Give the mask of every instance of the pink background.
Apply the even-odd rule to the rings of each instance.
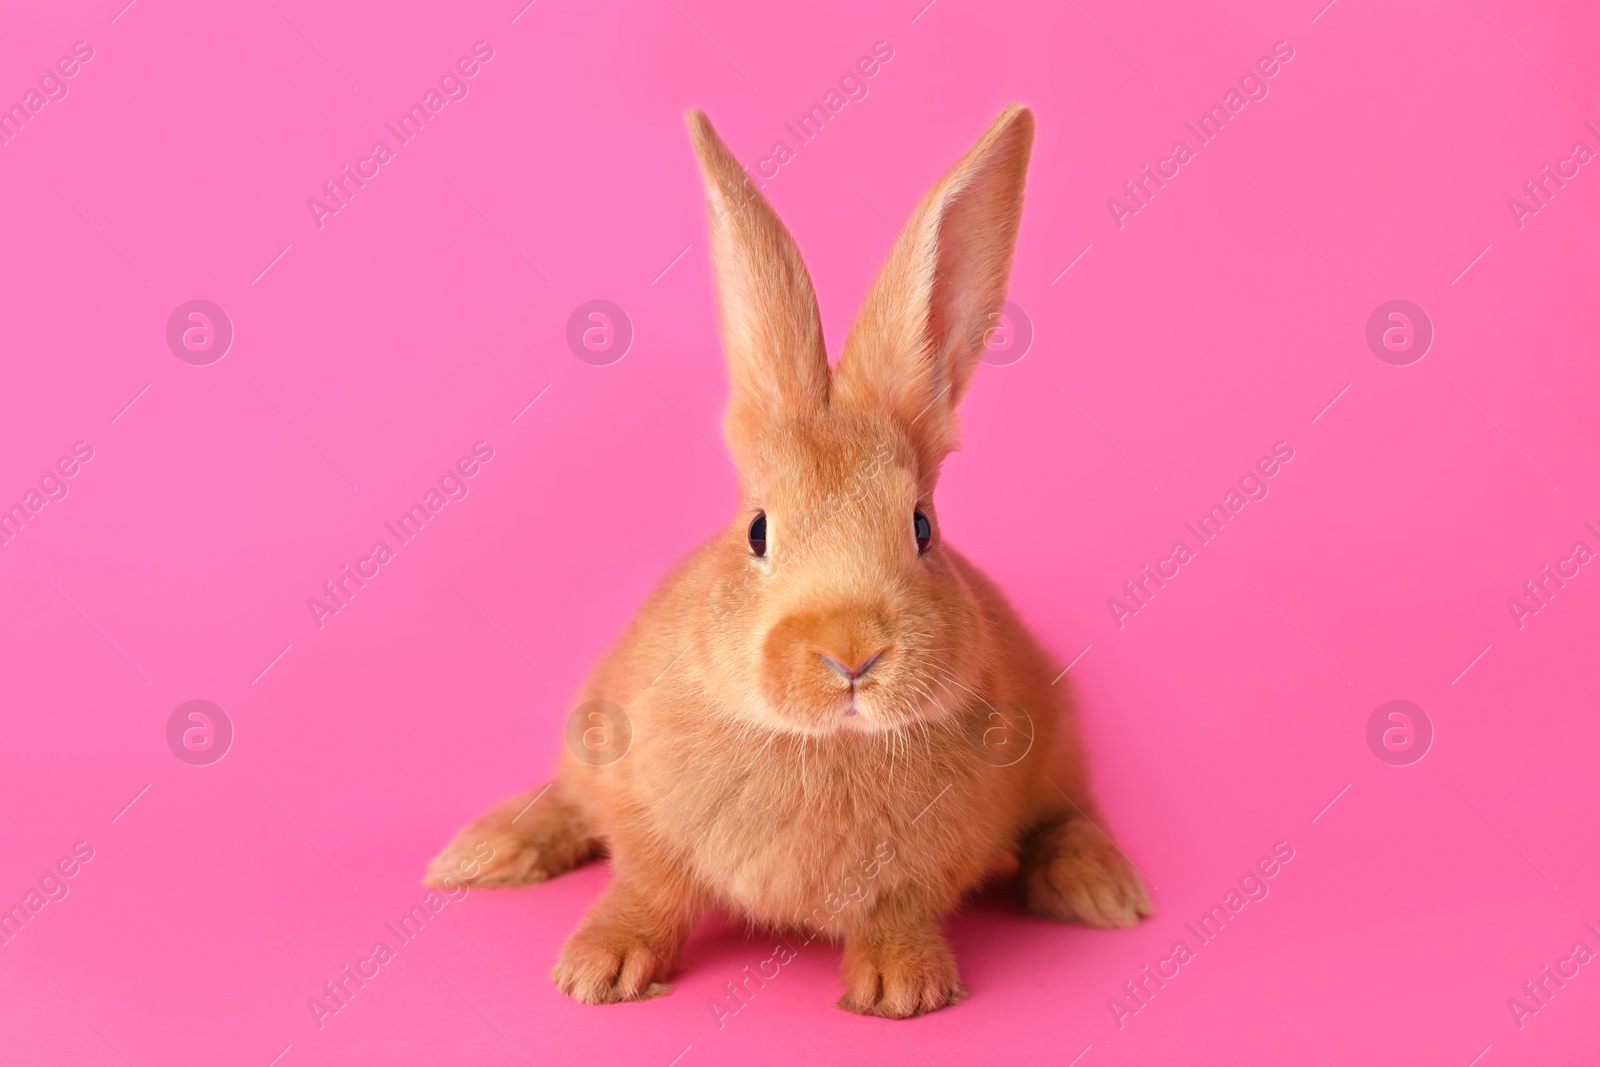
[[[1519,631],[1506,601],[1597,524],[1596,234],[1600,178],[1591,164],[1520,230],[1505,201],[1600,122],[1596,17],[1579,2],[1243,3],[829,3],[765,12],[734,2],[345,5],[101,0],[9,6],[0,17],[0,102],[17,99],[79,39],[96,55],[0,154],[5,223],[0,504],[20,500],[54,460],[85,439],[96,455],[0,554],[1,904],[16,901],[78,840],[96,855],[0,954],[0,1061],[23,1064],[623,1063],[1031,1063],[1572,1063],[1600,1037],[1600,967],[1588,966],[1519,1031],[1506,1002],[1600,923],[1595,756],[1600,571],[1589,566]],[[1030,103],[1040,126],[1011,292],[1037,333],[1020,363],[980,368],[940,493],[946,532],[1011,593],[1075,682],[1106,817],[1155,887],[1156,915],[1134,931],[1096,932],[1032,920],[1000,892],[977,896],[949,924],[971,998],[960,1007],[897,1025],[838,1012],[834,952],[809,948],[719,1031],[707,1001],[772,947],[719,920],[700,929],[671,997],[605,1009],[564,1000],[545,977],[560,943],[608,877],[603,863],[539,888],[477,893],[450,907],[320,1031],[305,1003],[416,900],[424,861],[473,813],[545,778],[579,681],[663,570],[728,517],[735,484],[714,442],[724,397],[698,182],[681,115],[698,103],[751,165],[878,40],[894,59],[766,188],[808,257],[833,346],[914,202],[1009,100]],[[479,439],[496,456],[429,528],[320,631],[304,604]],[[1118,630],[1106,602],[1279,439],[1296,458],[1147,608]],[[305,204],[479,39],[495,50],[469,89],[319,231]],[[1270,889],[1120,1030],[1107,1003],[1278,840],[1296,850]],[[1280,39],[1296,52],[1256,101],[1120,231],[1105,204]],[[606,368],[580,362],[563,340],[572,309],[595,297],[622,305],[637,333],[627,357]],[[1367,316],[1393,297],[1421,304],[1437,334],[1420,363],[1391,367],[1366,347]],[[191,698],[217,702],[237,731],[226,759],[195,768],[167,749],[167,716]],[[1437,734],[1422,762],[1390,767],[1367,748],[1367,716],[1394,697],[1420,704]],[[166,347],[168,315],[195,297],[221,304],[237,334],[221,362],[192,367]]]

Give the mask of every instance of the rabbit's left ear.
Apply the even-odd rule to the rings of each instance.
[[[688,123],[706,187],[711,254],[719,302],[721,332],[730,375],[730,399],[723,430],[743,474],[748,474],[747,461],[775,424],[819,412],[827,406],[831,379],[813,285],[792,237],[704,115],[699,109],[689,112]]]
[[[955,409],[982,354],[986,334],[1004,301],[1022,208],[1024,183],[1034,134],[1033,114],[1015,103],[1004,110],[966,154],[924,198],[900,235],[847,337],[835,376],[835,395],[840,402],[857,407],[886,409],[906,426],[919,452],[924,484],[930,487],[943,457],[956,445]]]

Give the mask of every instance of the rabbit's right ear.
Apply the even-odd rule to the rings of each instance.
[[[1022,209],[1025,178],[1034,135],[1034,115],[1025,107],[1014,104],[1002,111],[979,140],[924,198],[900,235],[846,338],[836,374],[836,399],[841,405],[885,409],[896,415],[911,433],[919,456],[924,487],[930,490],[942,459],[956,445],[956,408],[981,357],[989,328],[1003,305]]]
[[[690,110],[687,121],[706,187],[712,265],[718,294],[721,333],[730,376],[730,401],[724,424],[724,435],[742,468],[775,422],[819,412],[827,406],[831,378],[813,286],[792,237],[714,129],[702,110]]]

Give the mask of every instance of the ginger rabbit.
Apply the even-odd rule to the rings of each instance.
[[[470,879],[475,886],[535,884],[609,853],[614,879],[563,946],[551,976],[564,993],[593,1004],[662,994],[685,940],[704,911],[716,906],[766,928],[801,929],[842,942],[843,1008],[901,1019],[956,1003],[967,994],[940,926],[963,893],[1009,862],[1030,910],[1049,919],[1129,927],[1151,911],[1142,882],[1098,823],[1070,701],[1055,663],[1027,631],[998,589],[942,536],[934,493],[942,460],[956,445],[956,408],[981,358],[987,329],[1005,296],[1034,130],[1033,113],[1013,104],[927,195],[904,228],[831,370],[811,282],[791,236],[699,110],[687,119],[705,181],[721,331],[731,382],[724,434],[740,475],[741,505],[727,526],[682,562],[652,594],[579,695],[605,709],[599,751],[569,743],[551,785],[504,802],[467,827],[433,860],[428,880],[441,881],[485,841],[494,857]]]

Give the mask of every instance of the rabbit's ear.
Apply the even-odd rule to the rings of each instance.
[[[930,485],[942,459],[956,445],[955,409],[981,356],[986,334],[1005,297],[1022,206],[1024,182],[1034,133],[1033,114],[1015,103],[1003,111],[971,149],[925,197],[900,235],[847,337],[836,374],[837,400],[850,406],[886,408],[906,425],[919,451],[925,484]]]
[[[719,301],[721,334],[730,374],[730,400],[723,430],[736,459],[747,460],[774,422],[820,412],[828,403],[830,373],[814,291],[807,271],[791,236],[700,109],[689,111],[688,124],[706,186],[711,255]]]

